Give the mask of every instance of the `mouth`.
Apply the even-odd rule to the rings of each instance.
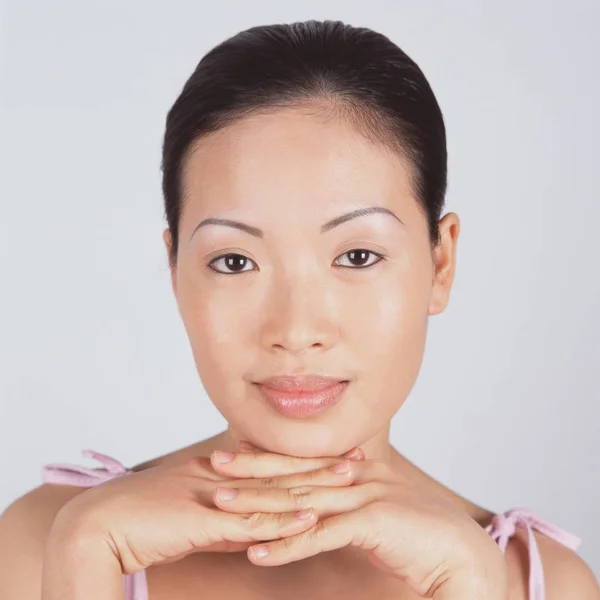
[[[343,393],[349,385],[350,380],[341,380],[334,378],[308,375],[310,376],[287,376],[272,378],[255,383],[263,398],[273,410],[285,416],[295,418],[308,418],[320,415],[335,405],[342,399]]]

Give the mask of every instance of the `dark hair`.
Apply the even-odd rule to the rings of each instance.
[[[418,65],[385,36],[368,28],[351,26],[338,21],[311,21],[253,27],[235,35],[216,46],[202,58],[167,114],[162,156],[163,190],[166,219],[172,235],[171,265],[176,265],[180,219],[183,199],[182,177],[187,157],[198,139],[252,113],[296,106],[320,105],[349,120],[371,139],[384,144],[407,157],[416,198],[428,221],[430,241],[435,246],[439,241],[438,221],[443,208],[447,183],[447,156],[445,126],[440,108],[428,82]]]

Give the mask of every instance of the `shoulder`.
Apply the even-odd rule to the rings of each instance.
[[[0,597],[25,599],[41,598],[41,579],[45,544],[56,515],[67,502],[87,489],[49,484],[44,484],[30,491],[14,501],[0,515],[0,582]]]
[[[571,600],[600,600],[600,588],[597,580],[587,563],[574,551],[539,532],[534,531],[534,535],[538,548],[545,575],[546,600],[563,600],[567,597]],[[528,596],[529,564],[529,549],[526,529],[519,528],[508,544],[506,554],[509,572],[511,595],[511,600],[526,600]]]
[[[566,598],[573,600],[600,600],[600,587],[597,580],[588,564],[574,551],[540,533],[536,533],[536,539],[544,569],[546,584],[546,594],[547,600],[562,600]]]

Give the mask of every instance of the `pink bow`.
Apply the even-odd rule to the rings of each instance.
[[[91,487],[130,472],[125,466],[115,459],[88,449],[81,452],[84,456],[93,458],[104,465],[104,469],[94,469],[72,464],[50,464],[43,467],[42,472],[42,479],[44,483],[68,485],[82,487]]]

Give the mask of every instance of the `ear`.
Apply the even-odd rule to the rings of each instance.
[[[435,315],[443,312],[449,301],[450,293],[454,279],[456,266],[456,251],[460,228],[460,222],[458,216],[454,213],[448,213],[439,222],[440,241],[433,251],[433,285],[429,308],[429,315]]]
[[[169,258],[171,253],[172,243],[172,236],[169,227],[163,231],[163,240],[165,244],[167,255],[167,260],[170,268],[171,280],[173,292],[177,299],[177,290],[176,269],[170,262]]]

